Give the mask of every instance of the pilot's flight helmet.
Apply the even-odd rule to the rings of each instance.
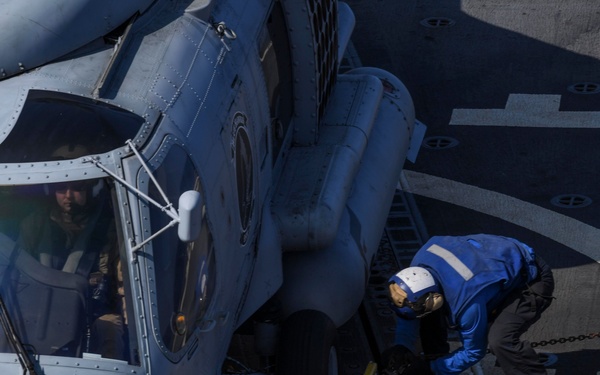
[[[76,159],[90,154],[89,149],[84,145],[76,143],[66,143],[56,148],[50,156],[51,160],[67,160]],[[73,183],[53,184],[51,186],[45,185],[44,189],[47,195],[52,191],[56,191],[57,188],[67,185],[73,185],[81,187],[82,190],[87,190],[90,197],[97,197],[104,186],[103,179],[96,179],[94,180],[81,181]]]
[[[392,303],[392,309],[401,317],[407,319],[412,319],[419,318],[439,308],[444,301],[440,294],[440,289],[435,280],[429,271],[422,267],[409,267],[400,271],[389,279],[389,290]]]
[[[89,154],[88,150],[85,146],[78,144],[64,144],[53,151],[51,155],[52,160],[64,160],[75,159]]]

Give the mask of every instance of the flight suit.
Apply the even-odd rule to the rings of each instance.
[[[88,299],[88,317],[91,336],[89,351],[101,354],[104,358],[125,359],[123,336],[124,331],[123,296],[123,282],[118,251],[118,244],[114,220],[109,217],[101,215],[97,219],[92,219],[92,209],[67,217],[56,207],[39,209],[23,220],[18,241],[19,245],[41,263],[48,267],[70,273],[78,273],[89,279],[90,295]],[[72,257],[77,250],[92,254],[92,259],[86,262],[85,255]]]

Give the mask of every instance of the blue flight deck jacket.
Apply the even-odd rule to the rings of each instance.
[[[509,293],[537,276],[537,268],[535,264],[535,255],[530,247],[514,239],[492,235],[479,234],[461,237],[433,237],[417,252],[410,265],[429,269],[441,289],[444,296],[449,323],[460,333],[463,347],[448,355],[431,362],[431,367],[435,374],[457,374],[472,366],[484,357],[487,349],[487,326],[489,312],[496,308]]]

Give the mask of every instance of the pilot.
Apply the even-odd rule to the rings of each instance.
[[[47,193],[51,196],[49,205],[34,212],[23,220],[18,241],[20,246],[44,265],[64,272],[77,273],[89,279],[91,297],[88,302],[88,320],[92,340],[87,350],[98,353],[107,358],[124,359],[122,299],[122,279],[116,231],[114,220],[109,211],[102,180],[93,180],[75,181],[46,185]],[[88,154],[87,149],[80,145],[66,145],[57,149],[52,155],[53,159],[73,159]]]
[[[387,374],[458,374],[474,365],[485,356],[488,345],[505,374],[515,375],[547,374],[543,362],[527,341],[521,341],[520,337],[540,316],[548,307],[553,299],[554,281],[551,269],[530,247],[514,239],[494,235],[479,234],[460,237],[443,236],[433,237],[417,252],[408,268],[402,270],[389,279],[389,289],[392,309],[399,315],[396,339],[397,345],[386,352]],[[426,366],[414,358],[405,361],[408,347],[414,352],[419,335],[425,358],[431,359]],[[449,354],[447,328],[458,330],[463,346]],[[394,368],[404,366],[401,373]]]

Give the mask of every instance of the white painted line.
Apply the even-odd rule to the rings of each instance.
[[[401,179],[401,184],[404,191],[457,205],[490,215],[531,230],[566,246],[598,262],[600,261],[600,247],[597,242],[600,237],[600,229],[594,227],[564,215],[503,194],[435,176],[408,170],[404,170]]]
[[[600,128],[600,112],[582,111],[559,111],[561,95],[510,94],[505,109],[454,109],[449,125],[496,126],[561,128]]]

